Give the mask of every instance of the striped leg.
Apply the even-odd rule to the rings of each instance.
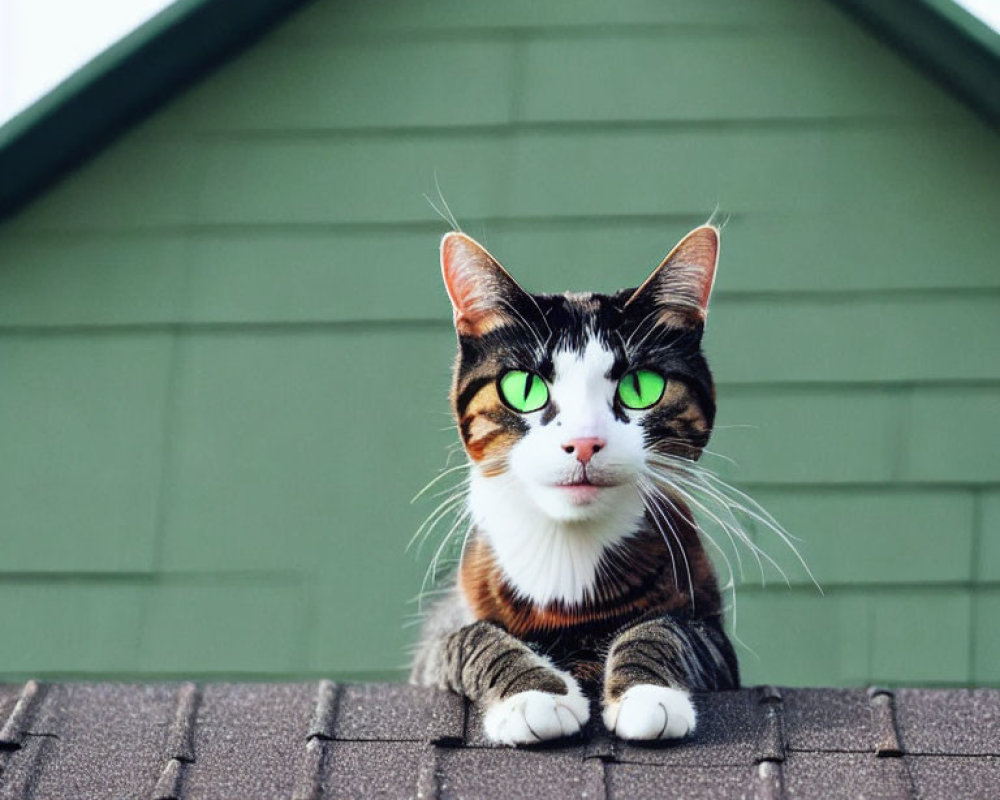
[[[449,688],[472,699],[484,710],[484,731],[491,740],[511,745],[533,743],[576,734],[589,719],[589,704],[572,675],[557,669],[548,659],[537,654],[522,642],[491,623],[481,621],[465,626],[441,640],[439,686]]]
[[[690,692],[739,688],[739,676],[735,654],[717,620],[680,621],[667,616],[637,624],[620,634],[610,648],[605,667],[604,703],[603,719],[607,728],[623,739],[644,740],[680,738],[694,731],[696,724],[695,710],[690,698]]]

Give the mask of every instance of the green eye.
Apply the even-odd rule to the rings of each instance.
[[[645,409],[651,407],[659,401],[663,394],[666,382],[664,377],[658,373],[650,370],[636,370],[623,376],[619,382],[618,389],[618,395],[623,405],[632,409]]]
[[[528,413],[536,411],[544,407],[548,402],[549,394],[548,389],[543,379],[535,373],[519,370],[507,371],[501,378],[499,384],[502,399],[512,408],[522,413]]]

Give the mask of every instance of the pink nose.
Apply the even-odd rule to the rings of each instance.
[[[568,454],[575,454],[578,461],[585,465],[589,463],[595,454],[605,447],[606,441],[603,439],[595,437],[581,437],[568,440],[562,446],[563,450]]]

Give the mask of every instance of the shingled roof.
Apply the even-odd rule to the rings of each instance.
[[[455,695],[394,684],[149,684],[75,683],[44,685],[31,681],[22,686],[0,686],[0,798],[154,799],[293,798],[297,800],[356,797],[486,798],[590,797],[767,798],[983,798],[1000,796],[1000,690],[853,690],[756,688],[696,697],[701,716],[697,736],[678,743],[642,747],[617,741],[593,724],[583,738],[543,747],[514,750],[492,746],[482,738],[477,712]]]

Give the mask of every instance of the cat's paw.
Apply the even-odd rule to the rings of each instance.
[[[624,740],[656,740],[682,738],[695,730],[696,714],[688,692],[684,690],[648,684],[638,684],[625,691],[618,701],[606,704],[602,715],[606,728]]]
[[[556,694],[535,690],[522,691],[492,705],[485,712],[483,724],[485,734],[492,741],[508,745],[531,744],[573,735],[579,732],[589,719],[589,702],[576,685],[569,685],[567,694]]]

